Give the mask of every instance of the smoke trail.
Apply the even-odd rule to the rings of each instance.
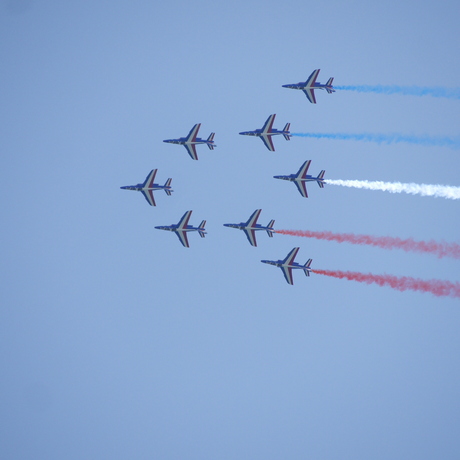
[[[334,89],[341,90],[372,93],[389,95],[392,94],[411,95],[416,96],[429,96],[441,98],[460,99],[460,88],[427,87],[411,86],[387,85],[349,85],[335,86],[334,84]]]
[[[460,245],[455,243],[440,242],[430,241],[426,242],[422,241],[416,241],[411,238],[405,239],[390,237],[377,237],[369,235],[359,235],[348,233],[335,233],[326,231],[322,232],[316,231],[288,230],[276,230],[275,233],[310,238],[315,238],[320,240],[335,241],[341,243],[346,242],[359,245],[368,245],[385,249],[401,249],[407,252],[429,253],[437,256],[438,258],[449,257],[460,259]]]
[[[358,272],[342,271],[320,270],[310,270],[317,274],[343,279],[352,280],[369,284],[375,283],[381,286],[388,286],[400,291],[412,290],[431,293],[436,296],[447,296],[456,298],[460,298],[460,283],[438,280],[423,280],[410,277],[399,277],[391,275],[382,275],[366,274]]]
[[[430,146],[449,147],[453,149],[457,149],[460,148],[460,137],[432,136],[416,136],[397,134],[384,134],[362,133],[291,133],[291,136],[301,137],[330,139],[341,140],[357,140],[370,142],[374,142],[379,144],[384,143],[388,144],[404,142],[419,145]]]
[[[374,181],[360,180],[334,180],[328,179],[323,182],[332,185],[337,185],[346,187],[359,188],[374,190],[387,191],[391,193],[405,193],[424,196],[430,196],[451,199],[460,199],[460,187],[452,186],[409,183]]]

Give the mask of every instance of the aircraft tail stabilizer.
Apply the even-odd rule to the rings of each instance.
[[[304,272],[306,276],[310,276],[310,270],[311,270],[310,266],[312,262],[312,259],[308,259],[304,266],[303,267]]]
[[[272,228],[273,228],[275,220],[271,220],[268,224],[267,227]],[[268,230],[267,228],[266,232],[267,231],[269,237],[273,237],[273,230]]]
[[[167,178],[169,179],[165,182],[164,187],[170,187],[172,180],[172,178]],[[171,194],[172,190],[164,188],[165,192],[169,197]]]
[[[204,220],[200,223],[199,228],[199,230],[198,231],[201,237],[204,238],[206,234],[205,228],[206,222],[206,220]]]
[[[285,132],[284,137],[286,140],[290,140],[290,136],[291,138],[289,131],[290,127],[290,123],[287,123],[284,128],[283,131]]]
[[[335,78],[331,77],[327,82],[326,85],[326,89],[328,93],[331,93],[336,91],[332,88],[333,79]]]
[[[320,188],[324,188],[324,182],[322,181],[324,178],[325,170],[322,170],[319,174],[317,178],[318,179],[317,182]]]
[[[210,142],[214,142],[213,141],[215,134],[216,133],[211,133],[208,138],[207,140],[208,144],[207,144],[209,149],[212,150],[214,149],[215,145]]]

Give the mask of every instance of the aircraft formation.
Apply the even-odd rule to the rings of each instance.
[[[222,224],[226,227],[235,228],[244,232],[251,246],[257,247],[256,231],[266,231],[269,237],[273,237],[275,220],[270,220],[266,227],[257,223],[262,210],[257,208],[246,222]],[[203,239],[207,233],[205,229],[206,220],[204,220],[196,227],[188,224],[193,210],[188,210],[181,218],[177,224],[155,226],[155,229],[170,231],[176,234],[181,244],[185,247],[190,247],[187,233],[196,231]],[[286,123],[282,130],[273,129],[276,114],[271,114],[267,119],[262,128],[251,131],[239,132],[240,135],[259,137],[269,151],[275,151],[272,136],[281,135],[289,142],[290,138],[290,123]],[[214,140],[215,132],[211,133],[207,139],[202,139],[197,136],[202,123],[196,123],[186,137],[182,137],[175,139],[167,139],[162,142],[173,144],[183,145],[193,160],[198,160],[198,156],[196,146],[200,144],[206,144],[211,151],[216,147]],[[164,190],[169,197],[173,191],[171,187],[172,178],[168,178],[163,186],[154,182],[158,170],[153,168],[147,176],[144,182],[136,185],[119,187],[125,190],[133,190],[141,192],[150,206],[156,206],[153,191]],[[317,182],[320,188],[325,187],[324,169],[316,176],[307,175],[311,160],[306,160],[296,174],[272,176],[275,178],[294,182],[302,197],[308,198],[306,182]],[[267,260],[261,260],[262,263],[270,264],[280,268],[288,284],[293,285],[293,277],[292,270],[297,269],[303,270],[306,276],[310,275],[312,258],[302,265],[294,261],[300,248],[295,246],[284,259],[275,261]],[[324,89],[329,93],[335,92],[332,85],[333,78],[329,79],[325,85],[316,82],[320,70],[316,69],[304,83],[283,85],[283,87],[302,90],[311,104],[316,104],[315,89]]]

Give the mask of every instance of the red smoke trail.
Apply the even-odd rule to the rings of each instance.
[[[320,240],[335,241],[340,243],[345,242],[361,245],[369,245],[386,249],[401,249],[405,251],[410,251],[422,253],[430,253],[435,255],[439,258],[446,257],[452,257],[460,260],[460,245],[455,243],[437,242],[432,240],[427,242],[421,241],[416,241],[411,238],[407,239],[403,239],[391,237],[376,237],[369,235],[357,235],[349,233],[340,233],[293,230],[276,230],[275,233],[296,236],[320,239]]]
[[[429,292],[437,296],[446,296],[460,298],[460,283],[438,280],[422,280],[410,277],[399,277],[391,275],[382,275],[366,274],[358,272],[322,270],[315,269],[311,271],[317,274],[343,279],[343,278],[369,284],[375,283],[381,286],[388,286],[401,291],[409,290],[425,292]]]

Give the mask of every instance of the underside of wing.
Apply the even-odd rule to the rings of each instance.
[[[306,183],[305,181],[295,181],[295,183],[299,191],[299,192],[303,197],[308,198]]]
[[[195,141],[196,138],[198,134],[199,128],[200,130],[201,123],[198,123],[197,125],[196,123],[189,133],[186,138],[186,141]]]
[[[144,183],[144,187],[152,188],[157,171],[157,169],[155,169],[151,171],[147,177]]]
[[[292,270],[290,267],[281,267],[285,278],[288,283],[288,284],[293,285],[293,281]]]
[[[188,248],[189,246],[188,238],[187,236],[187,232],[181,231],[177,231],[176,233],[179,239],[183,246]]]
[[[194,160],[198,160],[198,158],[196,150],[196,145],[194,144],[184,144],[184,146],[192,159]]]
[[[257,246],[256,238],[254,230],[250,230],[244,229],[244,231],[246,235],[248,240],[252,246]]]
[[[306,88],[308,89],[304,89],[303,91],[305,94],[307,98],[311,103],[316,104],[316,100],[314,90],[313,88]]]
[[[147,201],[151,206],[156,206],[155,200],[154,199],[153,190],[142,190],[142,193]]]
[[[262,129],[262,133],[270,133],[272,130],[272,128],[276,114],[273,114],[269,116],[264,125]]]
[[[311,87],[315,85],[317,77],[318,77],[320,70],[321,69],[315,69],[309,77],[306,82],[306,86],[309,87]]]
[[[179,222],[178,227],[180,229],[182,229],[187,228],[190,217],[192,213],[191,209],[190,211],[188,211],[184,214]]]
[[[272,140],[272,136],[268,135],[261,135],[260,137],[266,147],[271,151],[275,151],[274,145]]]
[[[308,160],[303,163],[303,164],[299,169],[299,170],[297,173],[297,177],[300,178],[305,178],[307,174],[309,167],[311,163],[311,160]]]
[[[255,226],[260,215],[261,211],[261,209],[256,209],[258,210],[255,210],[248,220],[246,225],[250,227],[251,227]]]
[[[289,265],[293,263],[297,254],[299,250],[299,247],[294,247],[286,257],[284,261],[283,261],[284,263]]]

